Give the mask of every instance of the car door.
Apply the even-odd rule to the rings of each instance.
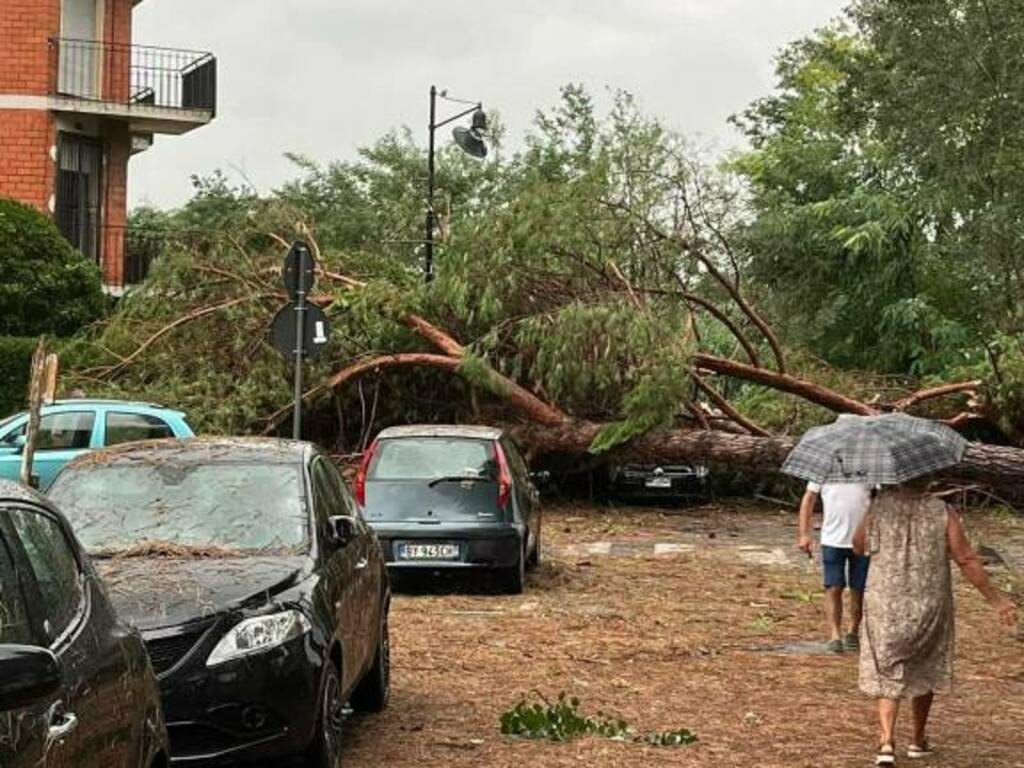
[[[66,741],[50,741],[50,730],[53,724],[53,711],[59,707],[64,692],[59,690],[37,700],[9,710],[0,701],[0,766],[7,768],[71,768],[74,764]],[[32,646],[39,644],[39,633],[32,623],[28,609],[31,577],[26,568],[17,566],[10,543],[13,537],[4,519],[0,515],[0,653],[5,645]]]
[[[530,547],[538,534],[540,525],[539,492],[530,477],[528,466],[516,447],[510,441],[503,439],[502,445],[507,457],[513,476],[517,504],[524,523],[530,531]]]
[[[363,518],[358,505],[340,472],[334,464],[325,458],[324,463],[328,475],[341,502],[342,510],[340,514],[356,520],[357,538],[351,545],[357,550],[355,581],[360,609],[359,614],[361,621],[360,634],[361,656],[366,666],[371,663],[376,651],[376,642],[380,627],[383,587],[382,581],[385,568],[376,535]]]
[[[113,410],[106,410],[102,415],[102,431],[99,437],[99,444],[105,447],[109,447],[135,441],[173,438],[175,434],[170,424],[164,419],[152,414]]]
[[[5,423],[0,431],[0,478],[16,482],[20,480],[22,460],[22,439],[27,416],[15,417]]]
[[[325,459],[321,456],[316,456],[311,464],[310,473],[314,511],[318,540],[318,547],[323,569],[325,597],[329,600],[335,620],[335,629],[342,642],[343,656],[343,690],[349,690],[355,681],[364,661],[365,651],[361,642],[362,606],[358,589],[358,567],[360,556],[358,547],[355,542],[340,547],[329,543],[327,518],[344,515],[342,504],[331,481]]]
[[[49,712],[50,738],[61,735],[77,768],[135,768],[133,758],[140,740],[141,718],[137,716],[139,677],[145,667],[130,662],[124,642],[129,632],[118,625],[110,607],[82,561],[72,538],[57,517],[40,508],[19,505],[9,507],[6,513],[18,559],[25,563],[35,585],[29,608],[41,630],[43,640],[59,661],[66,690]]]
[[[99,445],[94,439],[95,411],[90,409],[46,413],[41,418],[32,471],[33,477],[37,479],[39,488],[45,491],[50,485],[58,472],[74,458]],[[26,431],[27,419],[23,419],[0,439],[0,474],[6,479],[19,480],[23,455],[22,439]]]

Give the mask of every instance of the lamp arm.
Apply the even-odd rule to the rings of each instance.
[[[482,104],[477,104],[472,107],[442,121],[434,124],[430,126],[431,130],[435,130],[470,114],[481,108],[482,110]]]

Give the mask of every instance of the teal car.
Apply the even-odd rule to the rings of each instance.
[[[38,440],[33,463],[34,484],[45,493],[63,467],[78,456],[89,451],[133,441],[169,438],[187,438],[195,436],[183,413],[157,405],[111,400],[74,399],[55,402],[42,408]],[[0,479],[20,480],[28,413],[20,413],[0,421]]]

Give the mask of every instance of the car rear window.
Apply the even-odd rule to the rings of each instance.
[[[487,441],[459,438],[397,438],[381,441],[368,475],[368,480],[428,480],[443,477],[471,477],[494,476],[491,444]]]

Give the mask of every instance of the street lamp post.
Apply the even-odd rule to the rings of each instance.
[[[435,133],[437,129],[471,114],[472,118],[471,128],[457,127],[453,130],[454,141],[466,152],[472,156],[482,158],[487,155],[487,148],[482,135],[487,126],[486,116],[482,109],[482,103],[466,101],[449,97],[446,91],[438,92],[436,86],[431,86],[428,133],[428,181],[426,215],[426,227],[424,273],[425,282],[430,283],[433,279],[433,259],[435,220],[434,207],[435,177]],[[439,96],[448,101],[473,105],[459,113],[439,122],[436,117],[436,103]]]

